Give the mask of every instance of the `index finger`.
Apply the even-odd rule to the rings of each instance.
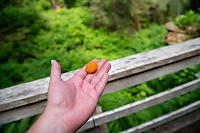
[[[85,68],[87,66],[82,67],[80,70],[78,70],[74,76],[77,76],[84,80],[87,75],[87,71],[86,73]]]

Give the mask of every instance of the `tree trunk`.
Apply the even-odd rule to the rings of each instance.
[[[137,15],[137,11],[135,7],[133,7],[133,15],[134,13],[133,19],[134,19],[137,26],[137,30],[141,30],[141,25],[138,14]]]
[[[55,10],[60,8],[60,6],[54,1],[56,0],[50,0],[52,8]]]

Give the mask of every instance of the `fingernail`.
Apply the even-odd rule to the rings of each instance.
[[[107,60],[105,59],[103,59],[101,60],[107,62]]]
[[[55,60],[51,60],[51,65],[52,65]]]

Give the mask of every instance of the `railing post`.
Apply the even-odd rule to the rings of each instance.
[[[195,74],[196,79],[197,78],[200,78],[200,72],[199,72]]]
[[[86,130],[84,131],[87,133],[108,133],[108,130],[106,124],[102,124],[104,125],[97,126],[97,127]],[[93,115],[96,115],[102,113],[102,109],[100,105],[99,107],[97,107]]]

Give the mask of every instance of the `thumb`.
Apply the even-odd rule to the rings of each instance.
[[[51,84],[53,82],[60,81],[61,79],[61,69],[59,63],[55,60],[51,60],[51,69],[50,80]]]

